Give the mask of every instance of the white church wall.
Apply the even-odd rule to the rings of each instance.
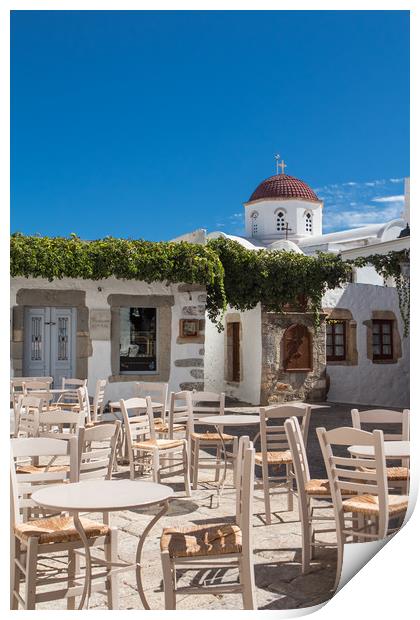
[[[384,282],[383,276],[380,275],[373,266],[365,266],[367,267],[357,268],[356,271],[356,283],[363,284],[369,284],[374,285],[383,286]]]
[[[205,378],[205,389],[210,391],[223,392],[228,396],[254,404],[260,404],[261,376],[261,361],[262,357],[261,342],[261,309],[259,304],[255,309],[240,313],[241,331],[240,349],[241,371],[241,381],[237,383],[230,382],[225,380],[225,351],[226,327],[223,332],[219,333],[214,325],[207,319],[206,323],[206,348],[204,374]],[[237,312],[228,308],[227,312]]]
[[[190,374],[194,369],[194,374],[203,373],[204,357],[204,343],[177,343],[179,334],[179,322],[181,318],[204,318],[204,306],[202,298],[203,293],[198,291],[179,292],[177,284],[168,286],[160,282],[151,283],[119,280],[115,278],[97,281],[65,278],[51,282],[41,278],[12,278],[10,299],[11,307],[16,305],[16,294],[21,289],[33,289],[86,291],[86,303],[89,313],[93,310],[111,310],[107,299],[110,294],[145,295],[174,295],[174,304],[171,308],[171,342],[169,343],[171,355],[169,386],[169,391],[179,391],[182,383],[201,381],[204,379],[196,378]],[[92,346],[92,354],[88,359],[88,387],[90,395],[94,393],[96,380],[111,377],[111,340],[96,340],[92,338],[91,342]],[[135,381],[109,382],[106,392],[106,400],[117,400],[121,398],[127,398],[133,395]],[[192,367],[175,365],[176,360],[194,360],[197,365]],[[184,311],[187,307],[194,310]]]
[[[322,234],[322,209],[319,204],[306,201],[296,200],[262,200],[245,205],[245,218],[246,236],[259,238],[269,241],[284,237],[284,233],[277,231],[277,215],[280,211],[285,214],[284,218],[292,232],[288,235],[292,238],[296,236],[303,237]],[[305,214],[310,211],[312,215],[312,233],[308,233],[306,229]],[[253,223],[255,222],[258,228],[258,232],[253,235]],[[251,215],[258,212],[258,217],[254,219]]]
[[[323,301],[324,308],[333,307],[348,309],[352,314],[357,324],[357,338],[358,364],[353,366],[327,365],[327,372],[330,377],[330,388],[328,394],[328,400],[334,402],[346,402],[356,404],[385,406],[401,408],[409,406],[409,338],[403,338],[403,326],[400,314],[396,289],[360,283],[348,285],[345,289],[338,289],[328,292]],[[367,356],[367,327],[362,323],[371,319],[373,310],[388,310],[394,313],[398,323],[398,330],[401,338],[402,356],[396,363],[386,364],[373,363]]]

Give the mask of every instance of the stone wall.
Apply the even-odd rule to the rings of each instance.
[[[268,312],[263,309],[261,321],[262,337],[262,365],[261,388],[261,404],[265,405],[294,400],[325,400],[327,391],[326,370],[325,323],[323,319],[317,333],[315,333],[312,315],[307,313],[282,313]],[[310,332],[312,344],[312,371],[291,371],[285,372],[283,368],[283,349],[282,342],[285,331],[291,324],[298,324],[305,325]]]

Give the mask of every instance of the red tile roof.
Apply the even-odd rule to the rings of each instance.
[[[314,202],[320,202],[314,191],[305,183],[301,180],[286,174],[278,174],[265,179],[255,190],[248,201],[250,202],[262,199],[292,199],[294,198]]]

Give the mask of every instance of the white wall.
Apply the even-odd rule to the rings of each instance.
[[[403,338],[403,327],[398,304],[398,297],[396,289],[366,284],[350,284],[344,289],[338,289],[328,292],[323,301],[324,308],[336,306],[350,310],[357,325],[357,336],[358,366],[327,365],[327,371],[330,377],[330,389],[328,395],[328,400],[334,402],[345,402],[357,404],[378,405],[401,408],[409,406],[409,338]],[[367,328],[362,322],[372,319],[372,310],[391,310],[395,315],[398,322],[398,329],[401,339],[403,356],[394,364],[376,364],[367,358]]]
[[[262,349],[261,348],[261,311],[260,304],[253,309],[240,314],[241,328],[241,381],[238,385],[224,380],[225,356],[225,331],[218,333],[214,325],[207,319],[206,324],[205,384],[205,389],[213,391],[224,391],[227,395],[256,405],[260,403]],[[235,312],[235,309],[228,309],[228,312]]]
[[[24,288],[59,290],[82,290],[86,292],[86,305],[89,310],[95,309],[110,309],[107,299],[110,294],[151,295],[173,295],[175,303],[172,307],[172,325],[171,342],[167,344],[171,349],[171,366],[169,384],[169,390],[178,391],[181,382],[198,381],[190,375],[191,368],[174,366],[174,360],[192,358],[203,358],[199,351],[204,349],[204,344],[197,343],[177,344],[176,340],[179,334],[179,318],[190,318],[182,312],[183,307],[203,305],[203,302],[198,302],[198,292],[191,292],[191,301],[188,293],[179,293],[177,284],[168,286],[160,282],[148,284],[144,282],[119,280],[115,278],[97,281],[64,278],[53,282],[40,278],[29,278],[12,278],[10,299],[11,306],[16,305],[16,294],[19,289]],[[101,378],[108,378],[111,374],[111,341],[92,340],[93,355],[88,358],[88,385],[90,394],[94,393],[96,381]],[[107,385],[106,399],[113,400],[130,397],[133,393],[134,382],[120,382]],[[193,318],[205,318],[203,313]]]
[[[322,210],[321,203],[314,203],[306,201],[294,200],[262,200],[245,205],[245,218],[246,236],[252,237],[252,221],[251,214],[257,212],[258,233],[255,237],[262,240],[273,241],[280,238],[284,238],[284,232],[278,232],[276,227],[277,221],[277,217],[276,213],[280,210],[285,214],[285,219],[293,233],[289,234],[290,239],[297,238],[304,238],[312,236],[317,236],[322,234]],[[308,210],[312,213],[312,233],[307,233],[305,229],[305,215]]]

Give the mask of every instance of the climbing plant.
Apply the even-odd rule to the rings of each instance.
[[[320,253],[316,256],[308,256],[288,251],[248,250],[235,241],[224,238],[218,238],[207,243],[219,256],[225,270],[225,289],[228,304],[240,310],[247,310],[253,308],[260,302],[269,310],[281,312],[286,305],[299,305],[302,299],[307,300],[309,310],[313,312],[315,328],[319,325],[323,294],[329,289],[333,289],[348,282],[351,272],[351,266],[342,261],[340,257],[329,253]]]
[[[209,246],[180,242],[152,242],[140,240],[108,238],[92,241],[83,241],[72,233],[69,238],[26,236],[16,232],[11,238],[11,276],[40,277],[50,280],[67,277],[97,280],[113,276],[119,279],[143,280],[149,283],[155,281],[165,281],[169,283],[201,284],[207,287],[207,309],[209,318],[216,323],[227,306],[224,288],[224,270],[217,253]]]
[[[410,314],[410,281],[409,270],[406,274],[402,269],[402,264],[409,264],[410,258],[410,253],[408,248],[400,251],[391,251],[386,254],[376,254],[365,257],[359,257],[350,261],[346,261],[357,267],[373,266],[377,272],[385,278],[393,278],[397,291],[399,302],[399,307],[404,327],[404,337],[408,336],[409,332]]]

